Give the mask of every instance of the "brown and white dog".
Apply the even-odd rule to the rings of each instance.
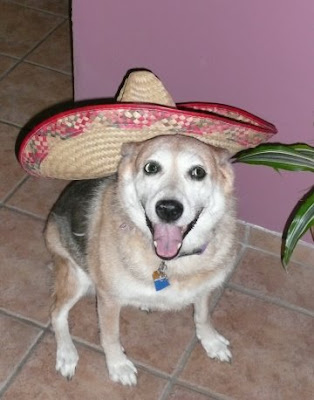
[[[235,253],[234,239],[235,225],[233,190],[233,173],[227,152],[201,142],[195,138],[179,135],[164,135],[139,143],[123,144],[122,156],[117,175],[106,178],[72,182],[64,191],[50,213],[45,233],[47,246],[52,255],[55,271],[55,293],[52,314],[52,323],[57,343],[56,369],[65,377],[72,378],[79,358],[69,332],[68,312],[80,298],[89,292],[96,292],[101,341],[105,354],[110,378],[125,385],[135,385],[137,371],[133,363],[127,358],[119,338],[119,315],[121,307],[128,305],[153,310],[178,310],[193,303],[196,333],[209,357],[228,362],[231,358],[228,341],[213,328],[208,315],[208,299],[211,292],[222,284],[233,266]]]

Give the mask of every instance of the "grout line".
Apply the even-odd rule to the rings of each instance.
[[[209,316],[213,313],[219,301],[223,295],[226,288],[229,282],[232,278],[246,251],[246,247],[242,246],[235,259],[233,268],[231,270],[224,281],[221,287],[216,289],[213,293],[211,298],[210,301],[209,312]]]
[[[246,252],[246,245],[244,244],[242,244],[240,249],[237,254],[234,261],[234,264],[231,270],[224,281],[224,286],[231,280],[236,270],[243,258]]]
[[[247,224],[245,226],[244,241],[244,243],[247,245],[249,243],[249,239],[251,231],[251,226]]]
[[[20,314],[6,309],[2,307],[0,307],[0,314],[10,317],[16,320],[24,323],[33,327],[46,330],[47,329],[48,329],[50,325],[50,321],[49,321],[45,324],[38,321],[34,319],[27,317],[24,316]]]
[[[237,291],[243,294],[248,295],[266,302],[272,304],[273,304],[286,309],[314,318],[314,311],[309,310],[304,308],[287,302],[278,298],[273,297],[269,296],[268,295],[245,287],[238,284],[232,283],[228,283],[227,288]]]
[[[170,394],[177,380],[177,376],[181,373],[185,366],[197,342],[197,339],[195,333],[187,346],[183,352],[183,353],[180,358],[175,369],[171,375],[171,376],[168,382],[165,386],[159,398],[159,400],[166,400]]]
[[[164,379],[169,379],[170,375],[166,372],[137,360],[131,357],[129,357],[132,362],[138,367],[143,370]],[[103,355],[105,357],[104,351],[103,350],[101,346],[87,341],[83,339],[73,335],[71,335],[72,339],[74,343],[85,348],[89,350],[91,350]],[[47,329],[50,333],[54,334],[51,326]]]
[[[29,175],[25,174],[17,183],[4,197],[1,201],[2,204],[4,205],[15,193],[29,178]]]
[[[159,400],[164,400],[168,399],[170,395],[173,388],[175,382],[173,382],[170,378],[166,384],[161,393],[158,399]]]
[[[194,332],[193,336],[182,355],[177,364],[177,366],[172,375],[173,380],[177,380],[178,375],[181,373],[185,366],[187,361],[189,358],[193,350],[198,342],[198,340],[195,333]]]
[[[4,120],[0,118],[0,123],[3,124],[4,124],[15,127],[15,128],[22,129],[23,127],[23,126],[13,122],[12,121]],[[1,81],[1,76],[0,79]]]
[[[0,56],[3,56],[14,59],[16,61],[20,60],[20,57],[9,54],[0,50]]]
[[[161,393],[158,399],[159,400],[164,400],[168,399],[169,396],[172,390],[174,383],[173,383],[170,378],[166,384]]]
[[[3,71],[0,75],[0,82],[2,78],[6,76],[8,71],[13,69],[19,62],[19,60],[17,59],[15,59],[15,63],[14,61],[11,66],[9,66],[7,70]],[[0,55],[1,57],[1,53]]]
[[[178,380],[177,383],[179,385],[185,388],[189,389],[193,391],[204,395],[209,396],[214,400],[234,400],[234,399],[228,396],[209,390],[211,389],[206,389],[200,386],[194,385],[193,384],[182,380]]]
[[[24,58],[23,56],[22,58],[21,58],[4,73],[2,74],[0,78],[0,83],[3,80],[14,70],[23,62]]]
[[[38,344],[42,341],[45,334],[46,330],[42,330],[41,333],[40,331],[34,341],[26,351],[20,362],[19,362],[5,381],[3,385],[3,386],[0,387],[0,399],[2,396],[5,392],[12,384],[17,376],[29,359],[33,353]]]
[[[67,72],[56,68],[50,67],[46,65],[42,64],[29,60],[25,60],[24,63],[47,69],[48,70],[62,74],[68,76],[72,77],[72,72]]]
[[[3,204],[3,208],[19,214],[33,218],[37,220],[38,221],[45,222],[47,218],[48,217],[43,217],[41,216],[26,210],[18,208],[18,207],[6,204]]]
[[[243,240],[239,240],[241,243],[246,244],[248,243],[249,234],[250,230],[250,228],[249,224],[242,220],[238,219],[236,221],[237,225],[239,225],[243,226],[244,230]]]
[[[65,21],[65,19],[62,20],[62,21],[53,28],[40,40],[29,50],[20,58],[19,57],[19,61],[12,66],[1,76],[0,81],[0,82],[6,78],[9,74],[21,64],[22,64],[25,59],[37,48],[57,30]]]
[[[40,40],[27,52],[24,55],[20,60],[21,62],[23,61],[35,50],[45,41],[57,30],[65,23],[65,19],[64,19],[54,27]]]
[[[23,4],[19,2],[13,0],[9,0],[10,3],[13,4],[20,6],[24,8],[33,10],[41,12],[45,14],[49,14],[49,15],[61,17],[69,19],[71,15],[70,12],[70,6],[69,8],[69,12],[67,16],[66,16],[63,14],[56,13],[52,11],[46,10],[32,6]]]
[[[168,381],[171,379],[171,375],[170,374],[152,366],[148,365],[130,357],[131,361],[140,369],[144,370],[144,371],[149,373],[153,375]]]

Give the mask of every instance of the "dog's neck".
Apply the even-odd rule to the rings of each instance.
[[[208,246],[208,242],[206,242],[203,246],[196,248],[189,252],[183,252],[178,255],[178,258],[188,256],[195,255],[199,255],[203,254],[207,247]]]

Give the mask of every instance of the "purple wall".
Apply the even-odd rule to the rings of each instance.
[[[113,96],[127,70],[136,67],[146,67],[160,77],[176,102],[198,100],[225,103],[243,108],[273,122],[280,132],[274,140],[284,142],[306,141],[314,146],[313,122],[314,118],[314,52],[313,48],[314,28],[313,20],[314,4],[312,0],[266,0],[259,2],[248,0],[229,1],[225,0],[160,0],[154,3],[143,0],[124,1],[120,0],[74,0],[73,5],[75,99],[82,99]],[[313,175],[306,173],[277,173],[267,168],[241,165],[236,167],[237,177],[237,194],[239,201],[239,217],[249,222],[280,232],[294,204],[313,183]]]

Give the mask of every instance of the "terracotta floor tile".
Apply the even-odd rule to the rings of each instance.
[[[22,63],[6,76],[0,83],[0,118],[17,124],[22,126],[32,117],[37,113],[48,107],[67,100],[71,100],[72,96],[72,77],[33,65]]]
[[[39,216],[46,218],[51,208],[68,182],[63,180],[59,180],[30,177],[16,192],[8,202],[8,204],[33,213]]]
[[[0,199],[3,199],[6,194],[15,187],[16,184],[22,179],[25,174],[20,166],[17,161],[15,154],[15,142],[19,131],[17,128],[0,123],[0,140],[1,144],[0,151]]]
[[[0,363],[0,387],[12,373],[16,368],[35,340],[40,330],[34,327],[25,324],[5,315],[0,315],[0,346],[1,350]]]
[[[16,59],[2,55],[0,55],[0,77],[8,71],[10,67],[12,67],[17,61]]]
[[[69,16],[70,6],[70,1],[68,0],[15,0],[15,2],[31,7],[33,7],[42,10],[47,11],[65,16]]]
[[[300,266],[290,262],[288,272],[285,272],[278,257],[266,254],[253,249],[247,249],[247,250],[236,270],[232,278],[232,282],[239,284],[266,294],[270,296],[279,298],[295,305],[306,308],[310,310],[314,310],[314,293],[313,289],[314,273],[314,268],[304,266]]]
[[[0,1],[0,14],[1,18],[0,29],[0,52],[10,55],[20,57],[24,56],[29,51],[48,33],[62,21],[62,17],[57,17],[49,14],[23,7],[17,4],[4,0]]]
[[[31,53],[27,60],[58,70],[68,73],[71,73],[72,69],[71,46],[71,38],[70,25],[69,21],[67,21],[60,27],[50,36],[37,48]]]
[[[314,319],[242,294],[227,290],[214,313],[213,319],[217,329],[231,341],[233,356],[232,364],[222,363],[209,359],[199,344],[194,349],[182,374],[181,378],[189,382],[228,396],[233,399],[246,400],[283,400],[310,399],[314,398],[314,382],[313,378],[314,362],[314,339],[313,335]]]
[[[42,232],[44,224],[31,218],[5,209],[0,209],[0,237],[2,238],[0,242],[1,266],[0,295],[0,307],[23,315],[43,323],[48,323],[50,287],[50,274],[46,265],[49,258],[44,244]]]
[[[181,355],[192,338],[194,334],[194,327],[191,309],[187,309],[179,312],[154,312],[148,313],[131,307],[127,307],[122,309],[120,321],[121,341],[129,357],[136,360],[164,371],[170,373],[174,370]],[[91,299],[85,299],[76,305],[72,312],[69,320],[72,334],[90,342],[99,345],[99,337],[95,302]]]
[[[210,399],[214,400],[214,398],[197,392],[191,390],[178,385],[173,388],[173,389],[167,400],[206,400]]]
[[[80,300],[73,308],[70,313],[69,321],[70,331],[72,335],[82,339],[92,344],[96,344],[100,347],[98,321],[96,309],[96,300],[94,296],[89,296]]]
[[[17,400],[36,399],[40,400],[55,399],[97,399],[124,400],[128,399],[137,400],[154,400],[158,399],[166,382],[141,370],[138,375],[138,385],[132,388],[113,383],[109,379],[103,355],[82,347],[78,348],[80,358],[76,373],[72,380],[68,381],[55,372],[55,344],[52,335],[47,335],[34,352],[12,385],[3,396],[3,400]]]
[[[143,311],[131,308],[126,308],[122,310],[121,321],[121,336],[123,345],[128,353],[130,357],[158,368],[166,372],[172,373],[175,367],[187,345],[188,345],[194,334],[194,326],[191,308],[178,312],[155,312],[147,313]]]

